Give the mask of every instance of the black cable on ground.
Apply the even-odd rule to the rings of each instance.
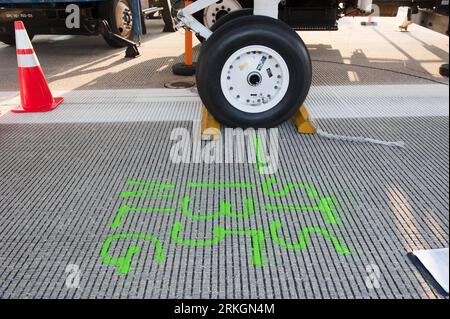
[[[450,85],[447,83],[425,77],[400,71],[393,70],[370,66],[357,64],[347,64],[342,62],[323,60],[312,60],[312,62],[316,62],[327,63],[342,65],[349,66],[358,67],[376,70],[389,72],[407,76],[414,77],[416,78],[425,80],[440,84],[446,85]]]
[[[386,146],[403,148],[407,145],[402,141],[393,142],[389,141],[385,141],[371,138],[359,136],[357,137],[341,135],[326,132],[320,129],[316,122],[317,133],[320,137],[324,138],[349,142],[377,144]],[[322,60],[312,60],[312,62],[329,63],[348,66],[365,68],[370,69],[395,73],[398,74],[417,78],[448,86],[450,84],[425,77],[404,72],[364,65],[354,64],[348,64],[341,62]]]

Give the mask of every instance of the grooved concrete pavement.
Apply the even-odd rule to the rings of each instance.
[[[259,174],[256,164],[247,162],[230,164],[174,163],[170,155],[180,133],[196,135],[201,105],[195,91],[154,90],[175,77],[170,74],[170,64],[182,59],[182,34],[157,34],[158,25],[144,41],[143,56],[135,60],[122,60],[122,51],[109,51],[100,39],[82,39],[90,48],[89,55],[82,55],[81,38],[39,37],[34,44],[52,87],[67,98],[65,104],[53,112],[44,114],[13,114],[7,111],[17,106],[14,50],[1,46],[0,91],[0,298],[108,298],[440,298],[405,256],[411,250],[448,247],[449,229],[449,167],[448,80],[437,75],[435,69],[448,58],[448,39],[416,26],[408,33],[395,32],[395,23],[382,22],[378,28],[361,29],[358,19],[348,19],[338,33],[303,33],[314,58],[315,79],[307,104],[319,127],[335,134],[376,138],[387,141],[405,141],[405,148],[353,143],[297,134],[291,122],[282,125],[270,140],[279,142],[279,169],[272,175]],[[254,150],[254,143],[249,142],[234,157]],[[225,144],[217,144],[216,150],[224,149]],[[380,288],[371,289],[376,280]],[[73,288],[78,277],[79,287]]]

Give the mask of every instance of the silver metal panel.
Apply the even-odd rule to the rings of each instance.
[[[428,271],[447,294],[449,293],[449,248],[444,248],[440,249],[421,250],[415,251],[413,253]]]

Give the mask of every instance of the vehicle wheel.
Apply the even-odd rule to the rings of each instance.
[[[245,127],[265,128],[274,127],[292,117],[305,100],[311,84],[312,76],[311,60],[307,48],[297,33],[281,21],[271,18],[262,16],[238,17],[217,30],[206,42],[203,46],[198,60],[197,79],[198,91],[203,103],[217,120],[231,127]]]
[[[440,75],[444,77],[449,77],[449,64],[444,64],[440,67],[439,71]]]
[[[253,9],[247,8],[245,9],[240,9],[232,12],[224,16],[213,25],[210,30],[214,32],[223,25],[230,21],[240,17],[249,16],[253,15]],[[199,41],[203,43],[205,39],[199,35],[196,37],[200,40]]]
[[[112,0],[101,3],[101,17],[107,20],[112,32],[122,37],[135,42],[133,18],[133,10],[130,0]],[[104,37],[105,40],[109,46],[114,47],[124,47],[124,45],[112,39]]]
[[[13,32],[9,34],[4,34],[0,35],[0,41],[8,45],[13,46],[15,45],[15,33]],[[28,34],[30,41],[34,38],[34,35],[32,34]]]
[[[242,9],[241,4],[236,0],[223,0],[217,2],[210,6],[204,9],[202,13],[203,13],[202,21],[205,26],[211,29],[215,23],[216,23],[224,17],[234,11]]]
[[[240,9],[232,12],[224,16],[213,25],[210,30],[214,32],[220,28],[223,25],[230,21],[240,17],[249,16],[253,15],[253,9],[249,8],[245,8],[247,9]]]
[[[236,0],[223,0],[217,2],[201,11],[195,13],[194,17],[209,29],[213,31],[213,26],[222,20],[229,15],[234,12],[242,9],[241,4]],[[201,42],[205,41],[203,37],[198,36],[199,41]]]

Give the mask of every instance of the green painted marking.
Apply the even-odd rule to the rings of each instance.
[[[334,199],[330,197],[327,197],[320,199],[319,204],[316,206],[289,205],[284,205],[276,206],[278,205],[264,204],[264,208],[270,211],[290,210],[299,211],[319,211],[323,214],[324,218],[328,223],[333,224],[340,224],[340,220],[336,213],[335,215],[334,203]]]
[[[265,235],[263,231],[255,229],[250,230],[225,230],[227,235],[243,235],[251,237],[252,257],[252,263],[257,266],[264,266],[263,253],[263,248],[265,239]]]
[[[288,183],[284,185],[283,186],[281,190],[277,192],[272,190],[271,189],[272,186],[277,183],[276,179],[274,178],[269,178],[262,184],[263,192],[268,195],[270,196],[279,197],[283,197],[288,195],[293,189],[298,188],[305,189],[307,192],[309,197],[318,197],[318,193],[316,189],[314,187],[307,184],[301,183]]]
[[[193,188],[253,188],[257,186],[256,184],[250,183],[199,183],[189,182],[187,186]]]
[[[335,211],[335,200],[331,197],[320,198],[316,189],[312,186],[302,183],[288,183],[278,186],[275,178],[269,178],[262,183],[262,190],[265,195],[276,197],[284,197],[289,195],[296,189],[305,189],[309,198],[317,198],[318,205],[280,205],[264,204],[264,208],[269,211],[295,210],[300,211],[320,211],[327,223],[339,225],[340,221]],[[228,236],[249,236],[251,240],[251,263],[256,266],[263,266],[266,235],[263,229],[254,229],[232,230],[221,227],[214,227],[212,231],[212,239],[184,239],[182,234],[184,226],[182,222],[177,222],[172,225],[171,234],[171,239],[178,244],[189,246],[211,246],[219,244]],[[110,247],[115,240],[124,239],[141,239],[150,242],[155,248],[155,258],[158,263],[165,261],[163,248],[159,239],[153,235],[137,233],[124,233],[109,236],[103,243],[100,254],[104,264],[117,266],[117,272],[122,275],[128,274],[131,268],[132,258],[141,251],[141,246],[132,244],[127,247],[124,255],[118,258],[114,258],[109,255]],[[269,230],[271,239],[282,248],[296,250],[306,249],[310,243],[312,234],[321,235],[331,242],[335,251],[341,254],[350,254],[349,250],[339,239],[323,228],[314,226],[302,228],[298,234],[298,241],[294,243],[287,243],[284,239],[280,238],[278,233],[284,225],[279,221],[274,221],[270,226]],[[210,213],[200,214],[194,214],[190,209],[192,196],[184,196],[181,202],[182,213],[191,220],[213,220],[223,216],[234,218],[248,218],[255,213],[255,201],[250,198],[245,199],[242,211],[234,211],[230,201],[220,201],[218,210]],[[119,194],[121,198],[133,198],[137,197],[154,198],[171,198],[175,196],[164,191],[176,189],[176,184],[170,184],[133,180],[128,180],[127,185],[132,186],[143,186],[143,189],[124,191]],[[115,230],[120,227],[127,213],[176,213],[177,208],[166,208],[150,207],[146,208],[125,206],[120,207],[110,227]],[[186,187],[195,188],[257,188],[258,184],[242,182],[232,183],[203,183],[189,182]],[[257,165],[258,170],[261,174],[264,165],[262,148],[260,139],[256,137],[255,141]]]
[[[224,215],[229,216],[233,218],[244,218],[248,217],[254,213],[255,211],[254,203],[252,199],[248,199],[244,200],[244,206],[245,204],[244,210],[240,213],[233,211],[231,203],[224,201],[220,202],[218,211],[209,214],[203,215],[198,215],[194,214],[190,211],[189,206],[191,200],[191,196],[185,196],[182,200],[182,211],[184,215],[191,219],[196,220],[210,220]]]
[[[176,222],[172,227],[171,236],[172,240],[179,244],[190,246],[210,246],[215,245],[219,243],[224,239],[226,234],[224,229],[220,227],[213,228],[213,232],[214,236],[213,239],[207,240],[193,240],[180,238],[179,234],[183,228],[183,222]]]
[[[143,186],[169,188],[175,188],[176,186],[176,184],[163,183],[151,182],[144,181],[140,180],[127,180],[126,183],[127,185],[132,186]]]
[[[172,198],[175,196],[172,194],[163,194],[151,193],[160,189],[168,188],[166,187],[156,187],[154,188],[148,188],[139,190],[125,191],[121,192],[119,196],[119,197],[124,198],[134,198],[138,197],[149,198]]]
[[[263,257],[263,244],[265,240],[265,236],[263,231],[257,229],[243,230],[227,230],[221,227],[217,227],[213,228],[214,237],[209,240],[198,240],[182,239],[179,235],[183,228],[183,224],[180,222],[178,222],[173,225],[171,235],[172,240],[179,244],[190,246],[210,246],[218,244],[228,235],[242,235],[251,237],[252,255],[251,253],[252,263],[257,266],[263,266],[264,262]]]
[[[263,173],[264,159],[263,153],[262,151],[260,138],[257,136],[254,141],[255,147],[256,161],[256,165],[258,173],[262,174]]]
[[[298,243],[292,244],[286,243],[286,241],[278,237],[278,230],[284,225],[279,221],[273,221],[270,226],[270,230],[271,236],[273,241],[282,247],[288,249],[295,250],[299,250],[307,248],[310,240],[310,234],[313,233],[321,234],[324,237],[330,240],[336,252],[343,254],[351,254],[348,248],[342,244],[340,242],[337,237],[333,236],[326,230],[320,227],[310,226],[312,227],[303,227],[299,233],[298,238]]]
[[[155,249],[155,257],[157,263],[161,263],[165,261],[165,256],[163,248],[158,238],[151,235],[146,234],[130,233],[124,234],[117,234],[109,236],[103,243],[101,248],[100,255],[102,259],[105,264],[110,265],[117,266],[117,272],[121,275],[127,275],[131,269],[131,265],[132,259],[134,255],[140,252],[140,247],[136,245],[131,245],[128,247],[124,256],[118,258],[114,258],[109,255],[109,250],[111,245],[113,241],[121,239],[142,239],[148,241],[154,245]]]
[[[176,211],[176,208],[146,208],[132,207],[124,205],[119,208],[113,221],[109,226],[113,229],[117,229],[120,225],[121,224],[123,219],[126,214],[131,212],[154,213],[172,213]]]

